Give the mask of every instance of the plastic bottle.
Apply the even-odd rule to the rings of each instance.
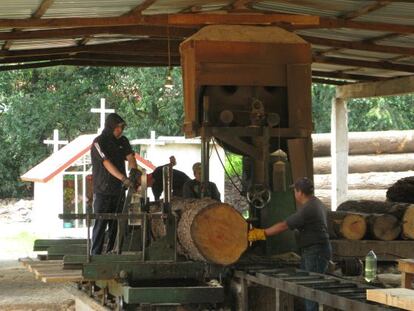
[[[375,280],[377,272],[377,257],[373,250],[371,250],[367,255],[365,258],[365,279],[367,282],[371,282]]]

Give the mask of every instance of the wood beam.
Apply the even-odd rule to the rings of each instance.
[[[384,78],[379,78],[374,76],[355,74],[353,74],[340,71],[330,72],[322,71],[312,70],[312,76],[313,76],[338,79],[353,80],[358,81],[376,81],[386,79]]]
[[[384,61],[376,62],[363,60],[349,59],[348,58],[330,57],[320,56],[316,54],[313,57],[313,61],[316,63],[329,64],[336,65],[357,67],[368,68],[373,68],[387,70],[391,70],[405,72],[410,72],[414,73],[414,66],[412,65],[398,64],[390,62]]]
[[[124,53],[132,55],[136,54],[139,55],[168,55],[168,45],[167,40],[162,40],[144,39],[142,40],[138,40],[122,42],[90,45],[58,48],[25,50],[7,51],[0,51],[0,58],[30,56],[61,54],[69,53],[90,52],[102,52],[116,54]],[[181,41],[177,40],[170,40],[171,50],[171,56],[179,55],[178,47]]]
[[[389,32],[402,33],[414,33],[414,25],[395,24],[391,23],[369,22],[363,22],[359,21],[349,20],[338,18],[334,18],[320,17],[320,24],[316,26],[308,26],[302,28],[345,28],[356,29],[369,30]]]
[[[39,6],[31,16],[31,19],[40,19],[44,14],[50,7],[54,2],[54,0],[43,0]],[[3,44],[2,49],[3,50],[9,50],[12,44],[12,42],[11,41],[7,41]],[[18,29],[13,29],[12,32],[20,32],[20,30]]]
[[[72,28],[54,29],[30,31],[8,32],[0,32],[0,40],[18,40],[41,39],[70,38],[88,36],[100,34],[119,34],[143,36],[158,37],[166,38],[166,31],[165,26],[157,26],[139,25],[137,26],[125,26],[103,27],[90,27]],[[170,38],[185,38],[190,36],[196,32],[200,28],[183,28],[171,26],[169,28],[170,34]]]
[[[36,10],[32,15],[33,20],[34,19],[38,19],[42,17],[46,12],[53,4],[54,2],[54,0],[43,0],[39,6]]]
[[[308,42],[312,44],[322,45],[327,46],[338,48],[350,49],[370,51],[377,52],[387,53],[401,55],[414,55],[414,48],[404,47],[398,46],[378,45],[373,43],[357,41],[349,41],[329,39],[311,36],[303,35],[302,38]]]
[[[0,71],[6,71],[27,69],[34,68],[40,68],[58,66],[64,65],[77,66],[85,66],[108,67],[112,67],[116,66],[123,67],[161,67],[160,64],[156,64],[146,63],[142,64],[138,63],[122,62],[107,62],[95,61],[73,60],[59,60],[55,61],[36,63],[22,64],[16,65],[12,65],[0,66]]]
[[[58,60],[70,60],[74,59],[83,60],[90,60],[109,61],[111,62],[116,61],[120,61],[135,63],[149,63],[158,64],[164,66],[168,66],[168,59],[166,55],[139,55],[117,54],[93,53],[85,53],[84,52],[75,54],[71,53],[51,55],[36,56],[13,58],[0,59],[0,64],[10,64],[32,62],[36,62]],[[171,58],[171,62],[173,66],[180,65],[180,56],[175,56]]]
[[[341,18],[348,20],[350,20],[369,13],[380,9],[392,3],[389,1],[377,1],[363,6],[354,11],[349,12],[342,15],[341,14]]]
[[[217,24],[265,25],[282,23],[282,24],[305,25],[318,25],[319,21],[319,16],[292,15],[288,14],[257,14],[253,13],[231,14],[218,14],[207,13],[203,14],[173,14],[169,15],[165,14],[157,15],[129,15],[117,17],[95,18],[66,18],[30,19],[0,19],[0,28],[48,28],[71,27],[99,27],[122,26],[145,25],[194,25]]]
[[[363,42],[374,43],[380,41],[388,39],[391,39],[402,36],[402,34],[396,33],[389,33],[384,35],[378,36],[361,41]]]
[[[333,85],[346,85],[350,83],[348,82],[338,80],[324,79],[316,78],[312,78],[312,83],[326,84]]]
[[[384,96],[400,95],[403,94],[414,93],[414,76],[409,76],[405,77],[398,78],[381,81],[373,82],[357,83],[349,86],[337,87],[336,97],[345,99],[354,98],[364,98]]]
[[[145,0],[142,2],[130,11],[124,15],[141,15],[143,11],[152,5],[156,0]]]

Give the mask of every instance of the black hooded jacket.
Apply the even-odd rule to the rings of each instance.
[[[122,182],[118,179],[110,174],[103,164],[103,160],[109,160],[122,174],[126,175],[125,163],[126,157],[130,154],[134,153],[128,140],[125,136],[121,136],[118,140],[113,134],[114,129],[120,124],[125,124],[124,120],[118,115],[114,113],[110,113],[105,122],[105,127],[102,133],[94,139],[91,149],[92,168],[94,193],[110,195],[119,195],[122,189]]]

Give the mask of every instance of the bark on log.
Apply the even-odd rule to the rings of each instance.
[[[328,223],[330,223],[329,227],[331,231],[330,234],[333,237],[337,237],[344,238],[350,240],[360,240],[364,238],[367,232],[367,215],[357,213],[347,212],[328,212]]]
[[[388,201],[399,202],[414,203],[414,176],[410,176],[410,177],[403,178],[395,182],[388,190],[386,194]]]
[[[406,177],[414,176],[414,171],[409,171],[405,172],[380,172],[360,173],[348,174],[348,190],[363,190],[382,189],[386,190],[399,180]],[[314,176],[315,189],[331,189],[331,174],[320,174]],[[396,201],[399,202],[404,202],[402,201]]]
[[[414,152],[414,131],[408,130],[410,131],[393,131],[371,132],[349,132],[349,154],[353,155],[362,154],[375,154],[398,153],[410,153]],[[314,157],[330,156],[330,152],[331,134],[312,134]]]
[[[171,203],[172,209],[178,219],[177,234],[177,239],[178,243],[177,251],[188,258],[193,260],[209,262],[222,265],[228,265],[237,261],[241,255],[247,248],[248,244],[247,237],[248,227],[247,223],[238,211],[228,204],[218,202],[209,198],[203,199],[176,199]],[[153,219],[152,223],[153,235],[157,237],[165,235],[165,231],[162,221]]]
[[[350,200],[359,200],[364,199],[368,200],[383,201],[386,199],[386,191],[385,189],[381,189],[379,190],[376,189],[372,190],[349,190],[347,194],[347,198]],[[331,190],[320,189],[316,189],[315,192],[316,196],[329,208],[331,207]]]
[[[389,172],[391,171],[398,172],[414,170],[414,154],[407,153],[403,154],[394,154],[372,155],[373,154],[365,155],[357,155],[349,156],[348,161],[349,173],[358,173],[381,172]],[[314,160],[314,174],[331,174],[331,157],[316,157]]]

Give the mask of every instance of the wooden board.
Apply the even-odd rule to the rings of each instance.
[[[414,290],[410,289],[402,288],[392,288],[390,289],[371,289],[367,290],[367,300],[372,301],[399,308],[406,310],[414,310]]]
[[[414,273],[414,259],[401,259],[399,260],[398,261],[398,269],[401,273],[402,272]]]

